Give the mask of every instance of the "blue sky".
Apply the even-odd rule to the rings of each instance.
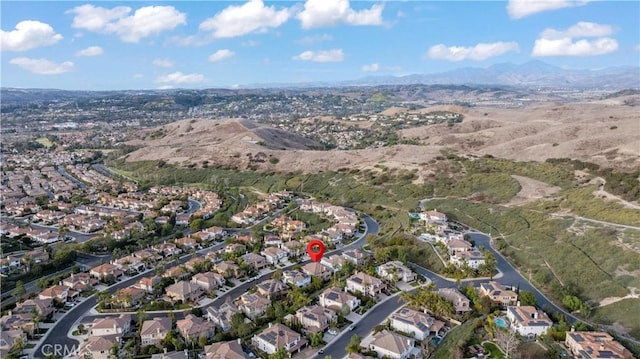
[[[462,67],[484,67],[503,62],[522,63],[534,59],[571,69],[590,69],[640,64],[640,1],[539,0],[481,1],[365,1],[329,0],[273,1],[251,0],[247,1],[109,1],[87,2],[63,1],[1,1],[1,86],[97,90],[126,89],[232,87],[236,85],[350,80],[373,75],[403,75],[415,73],[434,73]]]

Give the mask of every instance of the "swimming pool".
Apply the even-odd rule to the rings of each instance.
[[[418,213],[410,213],[409,216],[414,219],[418,219],[420,218],[420,214]]]
[[[502,328],[507,328],[508,326],[508,325],[504,318],[500,317],[496,318],[494,320],[495,324]]]

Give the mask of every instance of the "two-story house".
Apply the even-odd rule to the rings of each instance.
[[[254,319],[263,315],[270,304],[271,306],[271,301],[262,295],[258,293],[245,293],[238,298],[237,304],[238,308],[249,318],[253,320]]]
[[[254,346],[260,350],[270,355],[276,353],[280,348],[284,348],[290,355],[299,351],[307,344],[307,340],[298,333],[283,325],[278,323],[275,324],[269,323],[269,326],[254,336],[251,341]]]
[[[331,279],[333,272],[331,269],[318,262],[310,262],[301,267],[301,269],[305,274],[319,278],[324,281]]]
[[[219,342],[209,345],[204,348],[204,359],[250,359],[249,355],[244,352],[241,344],[241,340],[239,339],[235,341]]]
[[[280,281],[279,280],[269,279],[257,284],[257,292],[264,296],[270,300],[279,300],[285,295],[289,288]]]
[[[305,306],[296,311],[295,318],[299,324],[303,327],[306,332],[316,333],[325,331],[331,324],[337,321],[337,315],[335,311],[318,305],[311,306]]]
[[[240,257],[246,263],[253,268],[258,271],[266,267],[267,263],[265,257],[262,256],[256,253],[247,253]]]
[[[132,317],[128,314],[122,314],[117,317],[110,317],[95,319],[92,324],[89,332],[90,336],[107,336],[116,335],[120,338],[129,332],[131,328],[131,323]]]
[[[208,320],[218,327],[221,331],[226,333],[231,329],[232,325],[232,319],[233,315],[241,313],[240,309],[232,302],[225,302],[219,307],[207,307],[206,316]]]
[[[609,334],[605,332],[590,332],[576,331],[572,329],[571,331],[566,333],[565,345],[575,358],[594,359],[633,359],[633,354],[618,342]]]
[[[414,339],[389,331],[385,329],[373,335],[373,339],[369,344],[369,349],[376,352],[379,358],[405,359],[410,358],[414,349],[420,350],[415,347],[415,343]]]
[[[391,261],[377,267],[376,272],[381,278],[389,281],[393,283],[400,281],[409,282],[415,280],[415,274],[412,270],[408,268],[399,261]]]
[[[386,288],[386,285],[379,279],[363,272],[358,272],[346,279],[346,289],[353,293],[359,293],[371,296],[375,296],[380,293]]]
[[[338,254],[334,254],[327,256],[323,256],[320,262],[320,263],[329,268],[334,272],[336,272],[340,270],[344,264],[345,260],[344,257]]]
[[[358,298],[340,289],[335,287],[331,287],[322,292],[319,297],[319,304],[322,306],[344,314],[354,310],[361,304]]]
[[[479,288],[478,293],[481,296],[486,296],[490,298],[493,302],[500,305],[505,308],[508,306],[516,305],[518,296],[513,290],[509,289],[502,284],[495,281],[491,281],[487,283],[482,283]]]
[[[190,302],[196,302],[203,296],[204,292],[203,288],[198,285],[185,281],[179,281],[165,289],[167,296],[173,301],[182,301],[183,303]]]
[[[288,261],[288,257],[286,252],[280,248],[276,247],[266,247],[261,253],[265,258],[268,264],[272,265],[276,265],[280,263]]]
[[[168,317],[157,317],[149,320],[145,320],[140,331],[141,343],[142,346],[150,345],[154,345],[159,346],[161,341],[165,338],[168,333],[172,328],[172,319]]]
[[[205,292],[211,293],[215,291],[219,287],[225,283],[226,281],[222,275],[217,273],[211,272],[207,272],[203,273],[199,273],[193,276],[191,280],[192,283],[197,285],[201,287]]]
[[[456,288],[438,288],[438,294],[449,301],[453,303],[456,313],[461,314],[466,312],[471,311],[470,304],[470,300],[465,296]]]
[[[404,307],[395,312],[391,317],[391,328],[404,333],[412,335],[414,339],[422,341],[429,337],[432,334],[438,334],[443,328],[445,324],[444,322],[437,320],[429,315],[406,307]]]
[[[177,330],[182,336],[187,343],[196,342],[202,337],[209,339],[213,338],[215,331],[215,327],[213,323],[207,321],[193,315],[189,314],[183,319],[177,321],[176,326]]]
[[[545,334],[548,329],[552,327],[553,323],[552,321],[545,312],[532,306],[521,306],[511,306],[507,307],[507,318],[510,323],[510,328],[525,337],[532,338]]]
[[[283,272],[283,277],[282,279],[284,283],[293,285],[299,287],[305,287],[311,284],[311,276],[305,273],[303,273],[297,270],[287,270]]]

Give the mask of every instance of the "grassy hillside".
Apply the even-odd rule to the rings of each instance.
[[[375,216],[382,230],[372,247],[380,257],[411,253],[411,257],[437,271],[441,269],[429,248],[404,236],[404,231],[410,228],[407,211],[415,210],[421,199],[439,197],[426,202],[426,206],[446,213],[451,217],[498,238],[501,250],[522,273],[530,273],[535,285],[544,290],[560,304],[565,296],[576,296],[595,307],[605,298],[627,296],[631,287],[640,288],[640,253],[638,242],[640,231],[600,225],[578,220],[571,216],[582,216],[600,220],[636,225],[640,225],[640,213],[597,198],[592,194],[594,186],[582,185],[573,178],[573,170],[559,164],[531,162],[521,163],[490,158],[464,158],[446,153],[438,159],[423,166],[433,169],[433,175],[419,180],[415,170],[386,168],[382,163],[370,169],[343,169],[339,171],[313,174],[240,172],[223,168],[179,169],[154,161],[131,163],[113,162],[112,165],[141,180],[142,185],[155,183],[174,184],[198,183],[202,186],[222,191],[234,187],[253,188],[266,192],[284,189],[308,193],[316,198],[355,208]],[[518,192],[519,186],[511,174],[532,178],[560,188],[552,197],[519,206],[505,206]],[[598,321],[615,323],[619,320],[604,307],[592,313]],[[623,321],[619,323],[635,333],[640,332],[640,324]],[[560,213],[565,217],[551,216]]]

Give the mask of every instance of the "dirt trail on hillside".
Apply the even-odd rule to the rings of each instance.
[[[556,186],[552,186],[546,183],[527,177],[515,175],[510,176],[519,182],[521,188],[515,197],[505,204],[505,206],[516,206],[526,204],[544,198],[548,197],[559,191],[560,187]]]

